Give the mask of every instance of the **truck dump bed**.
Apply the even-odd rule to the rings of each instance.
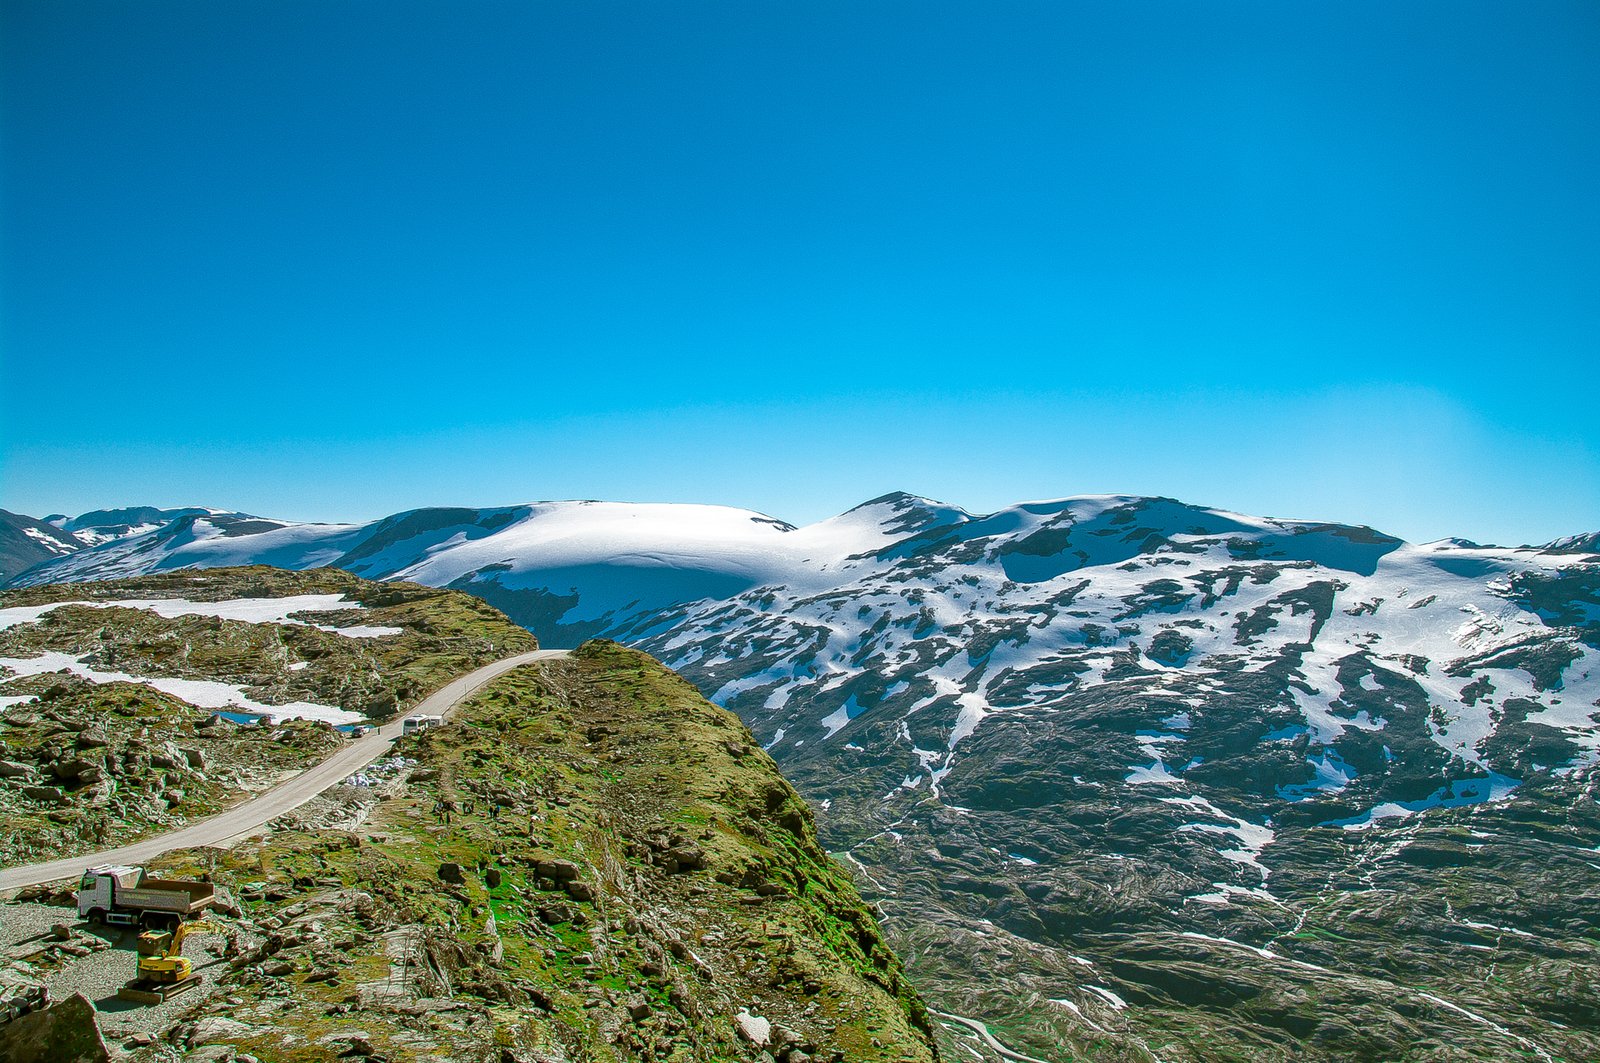
[[[136,889],[118,889],[117,894],[117,904],[127,907],[186,914],[199,911],[212,905],[215,900],[214,887],[210,883],[182,881],[151,880],[147,879]]]

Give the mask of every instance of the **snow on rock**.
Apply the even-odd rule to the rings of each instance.
[[[267,598],[236,599],[217,602],[193,602],[182,599],[147,599],[108,601],[82,601],[51,603],[46,605],[0,609],[0,631],[20,623],[36,622],[44,614],[68,605],[101,608],[115,607],[146,610],[168,619],[196,615],[253,623],[308,624],[304,621],[290,618],[293,613],[355,610],[362,608],[360,603],[345,601],[340,593]],[[354,638],[372,638],[400,634],[404,630],[396,627],[359,625],[341,628],[329,625],[311,625],[327,631]]]
[[[165,677],[142,677],[120,672],[100,672],[82,663],[81,658],[58,652],[48,651],[35,658],[0,658],[0,667],[11,677],[23,677],[64,671],[95,683],[128,682],[147,686],[171,695],[197,707],[211,709],[232,709],[268,716],[274,722],[295,718],[325,721],[336,724],[357,722],[364,719],[360,714],[317,703],[299,702],[273,706],[257,702],[243,693],[242,687],[218,682]]]

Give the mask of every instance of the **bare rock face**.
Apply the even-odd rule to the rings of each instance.
[[[44,1011],[25,1015],[0,1028],[0,1058],[10,1063],[109,1063],[110,1054],[100,1032],[94,1007],[81,993],[77,993]]]

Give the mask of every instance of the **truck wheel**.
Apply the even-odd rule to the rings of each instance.
[[[104,926],[107,914],[104,908],[95,907],[91,909],[87,914],[87,919],[90,924],[94,926]]]

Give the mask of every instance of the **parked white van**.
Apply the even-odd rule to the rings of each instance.
[[[426,715],[420,714],[404,718],[402,725],[402,735],[409,735],[443,724],[443,717],[439,715]]]

